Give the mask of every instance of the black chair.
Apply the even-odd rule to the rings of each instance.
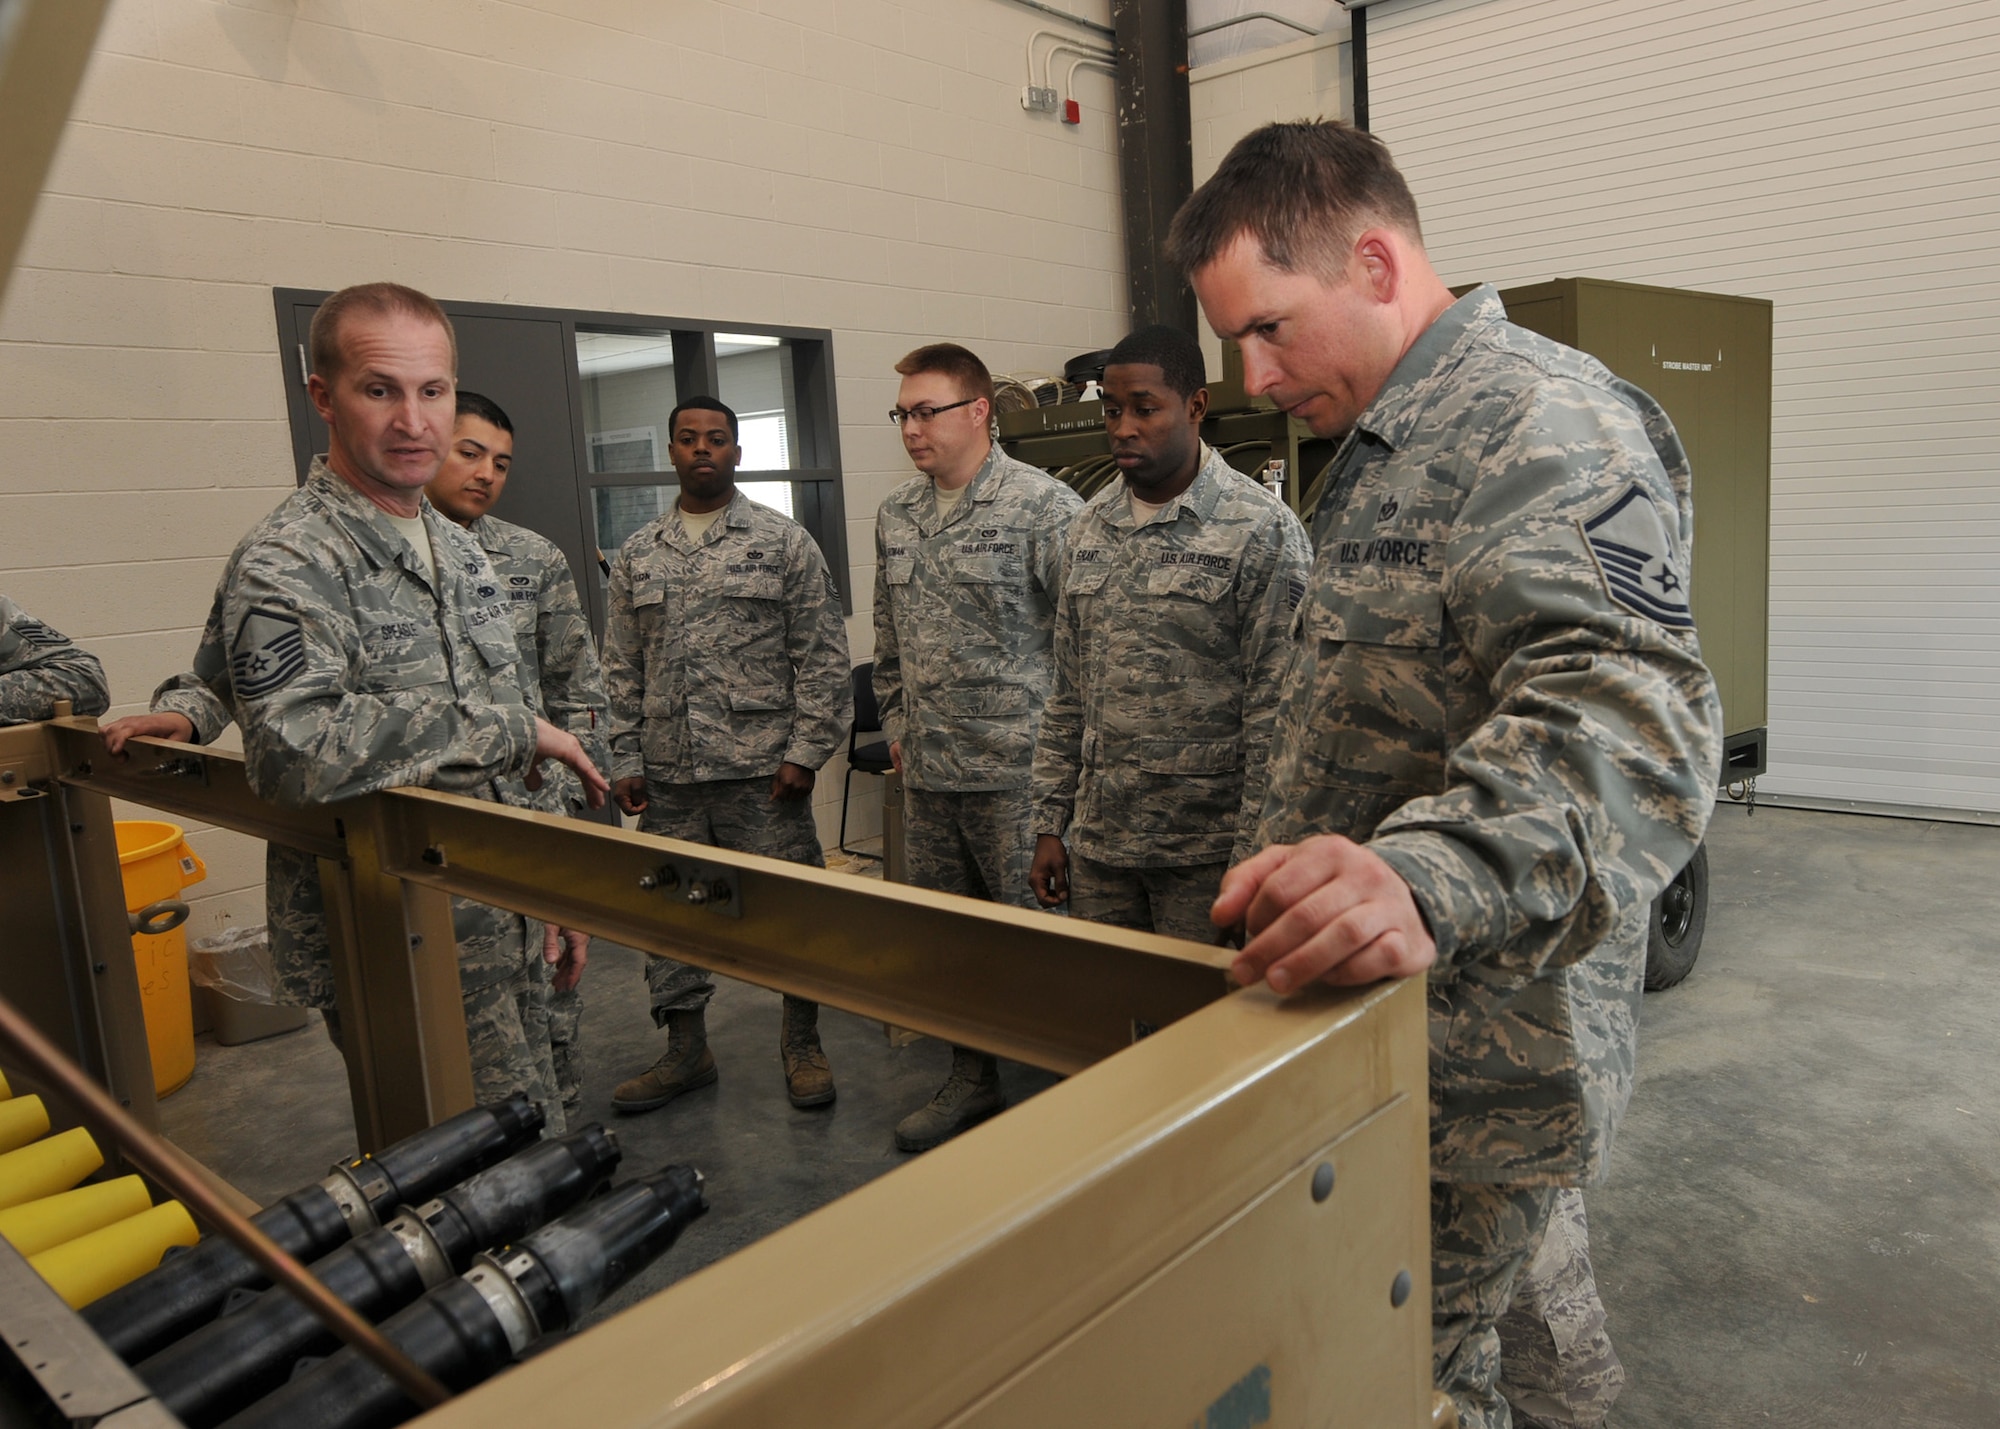
[[[863,733],[881,733],[883,728],[872,682],[874,665],[872,661],[854,667],[852,674],[853,698],[855,717],[850,731],[839,846],[841,851],[854,856],[881,857],[848,849],[844,843],[852,776],[857,772],[884,777],[894,768],[888,743],[885,739],[857,747],[858,736]]]

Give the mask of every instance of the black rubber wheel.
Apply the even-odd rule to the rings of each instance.
[[[1654,902],[1649,918],[1648,949],[1644,986],[1647,991],[1657,991],[1676,986],[1690,974],[1697,960],[1704,935],[1709,895],[1709,870],[1705,845],[1698,847],[1687,865]]]

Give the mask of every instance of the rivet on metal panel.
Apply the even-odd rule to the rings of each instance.
[[[421,856],[423,861],[434,866],[441,867],[447,866],[447,859],[444,847],[440,845],[434,845],[424,849]]]
[[[410,936],[410,946],[414,949],[422,945],[424,940],[422,934],[414,934]]]
[[[708,888],[700,882],[695,882],[689,887],[685,896],[688,903],[698,905],[705,904],[708,900]]]
[[[103,962],[97,962],[93,964],[93,971],[97,974],[101,975],[107,972],[107,964]]]
[[[1390,1299],[1393,1308],[1400,1308],[1409,1298],[1412,1288],[1411,1276],[1407,1270],[1400,1270],[1392,1283]]]
[[[1322,1162],[1314,1170],[1311,1182],[1311,1198],[1317,1203],[1326,1201],[1333,1191],[1336,1178],[1335,1169],[1330,1162]]]

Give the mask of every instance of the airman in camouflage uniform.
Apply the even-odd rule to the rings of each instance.
[[[1424,256],[1414,203],[1378,141],[1343,124],[1270,125],[1245,138],[1177,217],[1170,243],[1218,334],[1242,344],[1246,385],[1341,442],[1316,523],[1316,563],[1296,625],[1301,647],[1285,682],[1258,854],[1228,875],[1214,915],[1252,933],[1234,973],[1285,993],[1320,977],[1349,984],[1430,970],[1434,1374],[1469,1429],[1508,1425],[1496,1327],[1543,1236],[1559,1188],[1601,1180],[1631,1085],[1649,905],[1698,845],[1713,805],[1722,742],[1715,686],[1700,657],[1687,597],[1692,517],[1686,455],[1659,405],[1590,358],[1510,324],[1490,287],[1454,302]]]
[[[1591,1429],[1604,1423],[1625,1382],[1625,1371],[1608,1334],[1589,1258],[1587,1221],[1582,1192],[1573,1186],[1558,1189],[1545,1234],[1518,1282],[1513,1303],[1498,1327],[1502,1348],[1501,1389],[1513,1410],[1516,1423],[1538,1429]]]
[[[331,455],[315,461],[304,485],[254,528],[231,556],[191,675],[169,681],[156,698],[211,738],[224,724],[218,703],[225,698],[244,733],[247,779],[261,796],[296,808],[399,786],[424,785],[500,801],[546,757],[560,758],[601,794],[603,781],[575,739],[536,716],[522,700],[513,627],[492,566],[473,539],[420,499],[420,487],[437,469],[449,423],[455,353],[448,321],[427,297],[394,285],[378,284],[335,294],[313,322],[314,398],[334,435]],[[455,898],[453,910],[476,1097],[487,1103],[524,1088],[542,1104],[552,1126],[564,1124],[544,1041],[536,1048],[522,1031],[542,962],[526,945],[520,916]],[[273,849],[267,890],[280,995],[331,1001],[318,870],[311,858]]]
[[[1003,453],[991,442],[992,378],[982,362],[963,347],[938,343],[905,356],[895,418],[919,474],[892,492],[877,512],[874,683],[883,723],[904,787],[905,860],[914,886],[1033,908],[1030,782],[1037,728],[1053,684],[1052,634],[1065,529],[1082,503],[1069,487]],[[895,1142],[904,1151],[926,1150],[1005,1106],[994,1057],[955,1047],[952,1074],[931,1102],[898,1125]]]
[[[96,715],[108,708],[108,686],[99,660],[45,623],[29,615],[5,595],[0,595],[0,726],[51,719],[56,700],[71,700],[74,715]]]
[[[609,770],[605,690],[592,636],[567,559],[554,543],[538,533],[488,514],[505,489],[512,469],[514,436],[511,420],[498,405],[479,393],[459,390],[452,446],[438,475],[425,490],[437,509],[472,533],[493,564],[514,621],[523,698],[532,710],[575,736],[600,770]],[[589,938],[580,931],[551,929],[529,918],[525,930],[530,949],[542,948],[544,1005],[528,1013],[530,1040],[545,1034],[550,1045],[556,1088],[567,1112],[580,1104],[584,1066],[581,979]],[[581,784],[568,769],[554,764],[537,791],[515,790],[524,803],[554,814],[585,818],[589,811]]]
[[[629,537],[612,563],[603,665],[610,702],[613,776],[621,809],[639,815],[645,832],[825,867],[809,797],[817,770],[844,744],[853,716],[851,674],[841,601],[820,549],[803,527],[735,489],[737,418],[713,398],[684,401],[670,416],[671,454],[682,489],[674,508]],[[668,1048],[651,1069],[614,1090],[613,1104],[623,1111],[647,1111],[717,1079],[703,1014],[715,986],[706,970],[655,957],[646,966],[654,1019],[669,1032]],[[817,1004],[787,996],[780,1044],[789,1097],[796,1107],[825,1106],[836,1093],[816,1030]]]
[[[278,844],[267,844],[265,884],[268,944],[273,966],[274,997],[278,1004],[320,1009],[330,1036],[338,1047],[342,1042],[332,975],[331,952],[315,856]],[[124,717],[102,727],[114,754],[130,736],[153,736],[206,745],[214,742],[234,720],[229,681],[227,645],[222,633],[223,591],[218,587],[191,669],[165,679],[152,695],[149,715]]]
[[[1104,420],[1125,479],[1100,491],[1070,526],[1055,630],[1056,684],[1039,733],[1034,766],[1035,884],[1044,907],[1068,900],[1073,916],[1209,943],[1215,934],[1207,915],[1228,864],[1247,856],[1263,802],[1264,775],[1280,682],[1292,648],[1287,632],[1310,565],[1305,532],[1285,503],[1239,473],[1198,438],[1207,399],[1200,348],[1192,334],[1155,326],[1135,333],[1113,349],[1104,374]]]

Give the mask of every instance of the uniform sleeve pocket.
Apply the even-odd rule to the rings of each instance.
[[[772,711],[792,708],[794,704],[793,692],[788,688],[781,686],[765,686],[732,690],[729,694],[729,701],[732,711],[739,712]]]
[[[1242,767],[1242,748],[1240,738],[1217,741],[1150,741],[1140,745],[1135,752],[1136,763],[1143,772],[1167,775],[1211,775],[1235,773]]]

